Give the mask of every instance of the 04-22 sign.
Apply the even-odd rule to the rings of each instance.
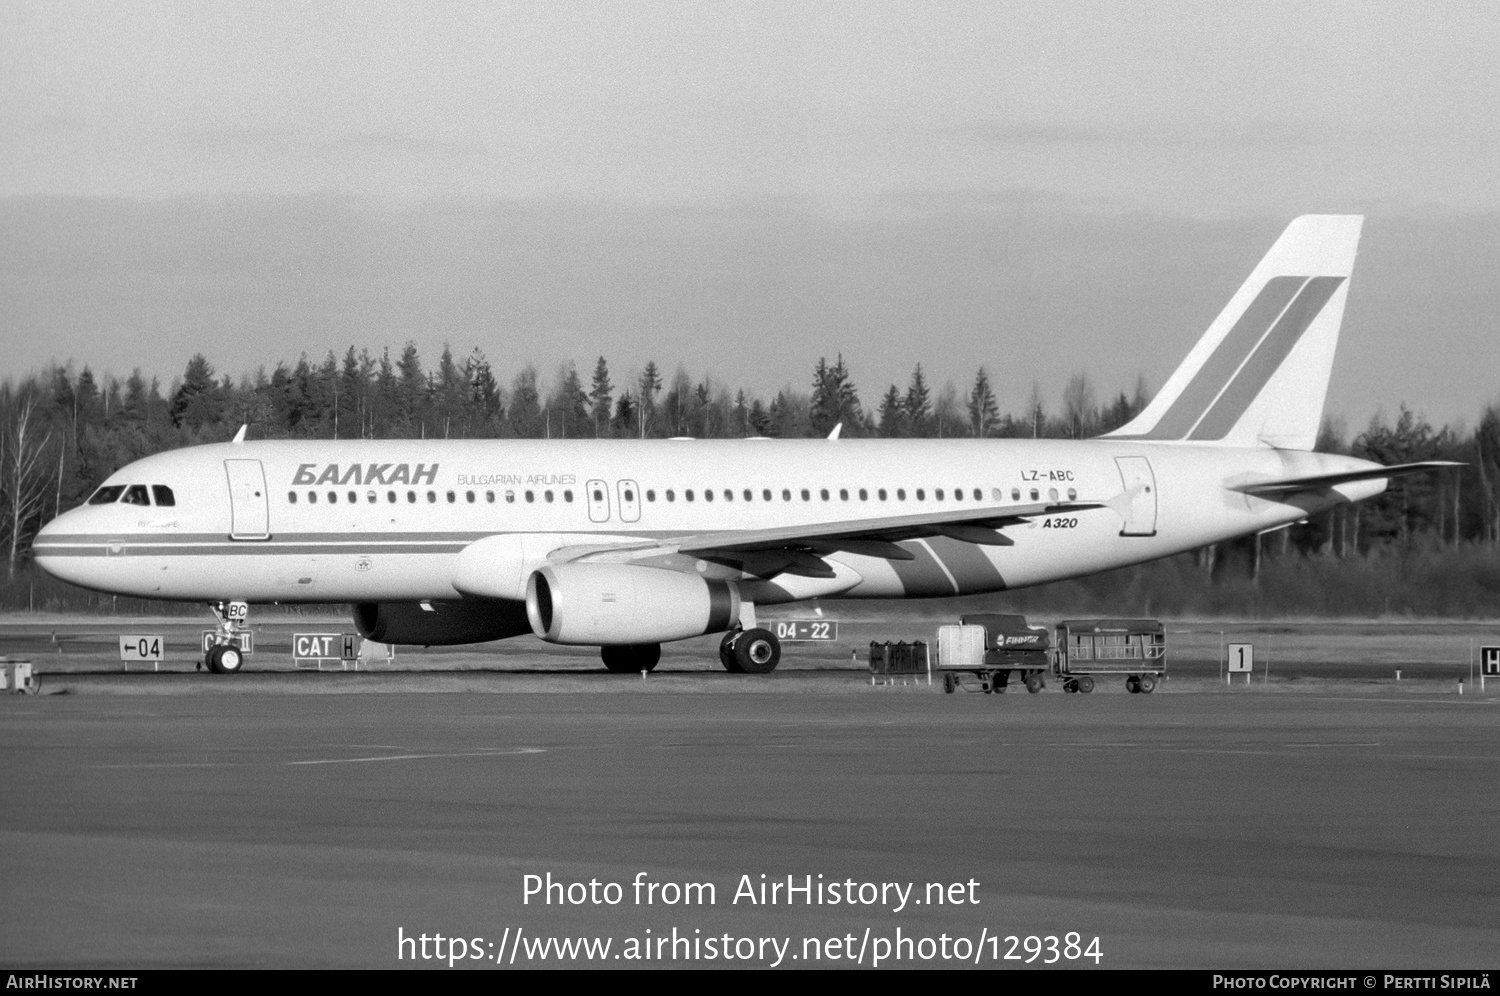
[[[775,623],[775,633],[778,639],[785,642],[819,642],[836,641],[838,626],[836,622],[819,620],[784,620]]]

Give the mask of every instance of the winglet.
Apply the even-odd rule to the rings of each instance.
[[[242,424],[233,439],[232,442],[236,444],[242,443],[245,441],[248,428],[248,424]]]

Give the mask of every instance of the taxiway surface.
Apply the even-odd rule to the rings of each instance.
[[[1071,695],[950,695],[914,688],[826,690],[790,675],[760,683],[761,694],[618,694],[641,680],[600,674],[586,693],[302,695],[246,688],[233,695],[46,695],[1,701],[0,962],[18,966],[435,966],[401,954],[398,937],[438,933],[500,945],[501,961],[514,936],[612,938],[610,966],[630,939],[716,936],[789,939],[785,964],[836,963],[824,941],[849,936],[870,964],[869,939],[963,937],[982,945],[981,965],[1007,965],[1005,936],[1098,936],[1103,966],[1492,968],[1500,963],[1500,737],[1500,700],[1465,695],[1215,692]],[[733,901],[740,879],[909,884],[972,883],[977,904],[759,905]],[[550,873],[560,882],[621,883],[620,905],[523,902],[524,876]],[[713,883],[715,904],[636,904],[630,886],[640,872],[656,883]],[[680,946],[648,964],[727,964],[691,960]],[[530,960],[523,944],[516,964],[583,964],[583,958]]]

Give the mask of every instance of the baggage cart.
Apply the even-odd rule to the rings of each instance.
[[[960,689],[1000,694],[1015,680],[1021,683],[1032,693],[1041,692],[1050,666],[1050,634],[1046,628],[1030,626],[1021,614],[975,614],[961,617],[961,625],[940,627],[938,665],[944,676],[944,691],[950,693]],[[971,673],[979,679],[978,689],[964,686],[962,680],[963,673]]]
[[[1097,675],[1124,675],[1127,692],[1136,693],[1151,693],[1166,673],[1165,634],[1162,622],[1152,619],[1080,619],[1059,621],[1056,628],[1056,650],[1052,672],[1062,680],[1065,691],[1087,693],[1093,690]]]

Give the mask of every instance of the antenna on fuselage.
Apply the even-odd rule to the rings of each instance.
[[[243,424],[241,426],[233,438],[232,442],[237,444],[242,443],[245,441],[248,428],[248,424]]]

